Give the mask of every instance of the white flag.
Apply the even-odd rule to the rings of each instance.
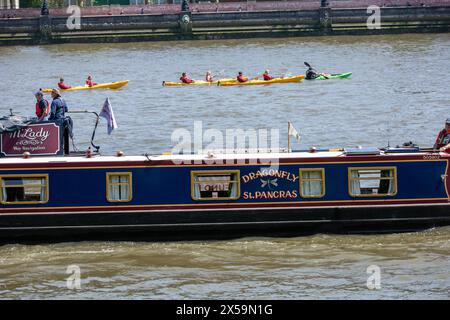
[[[291,122],[288,122],[288,126],[289,130],[288,131],[288,135],[294,137],[299,143],[300,141],[300,137],[301,139],[300,135],[294,127]]]
[[[107,121],[107,124],[108,134],[112,134],[111,133],[114,129],[118,128],[114,115],[112,107],[109,101],[109,98],[106,98],[105,102],[99,115],[100,117],[104,117]]]

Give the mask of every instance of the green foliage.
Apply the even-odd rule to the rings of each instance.
[[[93,4],[94,6],[109,5],[107,4],[114,5],[130,5],[130,0],[93,0]]]
[[[50,8],[55,7],[60,7],[64,6],[65,2],[64,0],[49,0],[49,6]]]
[[[20,0],[19,3],[20,8],[40,7],[41,7],[42,4],[42,0]]]
[[[42,6],[43,0],[20,0],[20,8],[39,8]],[[65,6],[65,0],[48,0],[49,6],[50,8],[61,7]],[[77,0],[78,4],[83,1],[79,0]],[[72,3],[73,5],[73,0]]]

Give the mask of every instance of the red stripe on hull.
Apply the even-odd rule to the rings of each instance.
[[[294,203],[260,203],[256,204],[250,203],[235,204],[187,205],[183,205],[137,206],[122,206],[100,207],[70,207],[48,208],[44,207],[34,208],[0,208],[0,214],[16,213],[20,212],[20,214],[46,212],[62,212],[66,213],[75,212],[103,212],[132,211],[138,211],[193,210],[202,210],[233,209],[248,209],[283,208],[300,208],[323,207],[340,207],[363,206],[376,206],[415,205],[438,204],[450,204],[447,199],[435,199],[431,200],[423,199],[418,200],[409,200],[389,201],[389,200],[377,202],[355,201],[343,203],[342,201],[336,202]]]

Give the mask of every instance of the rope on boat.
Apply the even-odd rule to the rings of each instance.
[[[95,135],[97,127],[98,127],[99,119],[99,115],[98,113],[94,111],[82,110],[72,110],[74,111],[69,111],[69,113],[91,113],[95,115],[96,116],[96,120],[94,129],[92,133],[91,140],[90,142],[93,148],[95,149],[94,152],[98,153],[100,148],[100,146],[95,145],[94,142]],[[75,151],[79,151],[76,147],[75,147],[73,138],[72,137],[72,141]],[[76,148],[76,150],[75,149]]]

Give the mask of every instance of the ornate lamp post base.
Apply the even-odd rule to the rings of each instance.
[[[183,0],[181,6],[181,11],[184,12],[188,12],[190,11],[189,4],[187,0]]]

